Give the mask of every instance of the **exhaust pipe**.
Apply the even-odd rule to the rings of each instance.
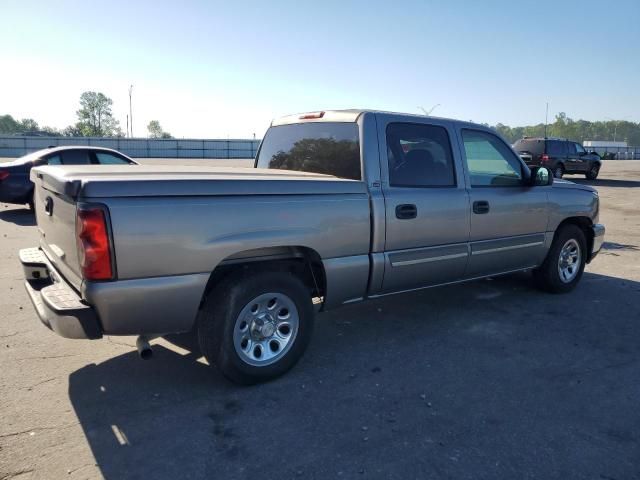
[[[136,345],[140,358],[147,360],[152,358],[153,354],[152,348],[149,341],[156,337],[148,337],[143,335],[139,335],[136,341]]]

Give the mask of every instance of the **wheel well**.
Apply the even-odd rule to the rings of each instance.
[[[590,255],[589,255],[592,250],[594,238],[594,235],[592,227],[593,223],[590,218],[586,217],[569,217],[562,221],[558,226],[555,233],[554,238],[564,225],[570,224],[578,226],[583,232],[585,236],[587,243],[587,258],[590,262]]]
[[[326,277],[323,264],[320,255],[314,250],[309,247],[275,247],[262,249],[254,251],[240,252],[229,257],[221,262],[210,275],[200,303],[201,308],[208,294],[224,279],[231,274],[243,270],[247,272],[266,271],[285,271],[296,275],[307,286],[312,297],[324,298],[326,293]]]

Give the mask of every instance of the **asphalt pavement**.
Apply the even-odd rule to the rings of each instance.
[[[569,295],[550,295],[536,291],[529,275],[520,274],[395,296],[343,308],[319,316],[312,342],[302,361],[287,375],[268,384],[241,388],[226,381],[202,359],[189,336],[157,340],[153,360],[139,360],[133,337],[110,337],[95,342],[61,339],[39,323],[25,291],[17,250],[38,244],[33,215],[22,206],[0,205],[0,480],[61,479],[336,479],[631,479],[640,479],[640,161],[606,161],[598,181],[574,180],[595,185],[601,195],[601,220],[608,227],[604,250],[588,268],[578,288]]]

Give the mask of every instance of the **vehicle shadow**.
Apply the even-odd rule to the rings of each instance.
[[[504,478],[516,470],[547,478],[560,471],[599,473],[605,478],[625,478],[637,460],[639,436],[631,427],[640,421],[636,395],[639,335],[640,282],[587,273],[576,291],[567,295],[549,295],[534,290],[529,276],[521,274],[401,295],[350,306],[319,316],[312,344],[298,366],[277,381],[251,387],[234,386],[201,360],[198,353],[179,353],[164,345],[155,346],[153,361],[141,361],[134,351],[76,370],[69,378],[69,397],[103,476],[108,480],[127,478],[356,478],[396,478],[463,477],[474,471],[487,478]],[[530,461],[525,452],[544,451],[553,450],[548,462]]]
[[[622,244],[614,242],[610,242],[607,241],[603,242],[602,247],[605,250],[624,250],[635,251],[639,250],[639,247],[635,245],[629,244]]]
[[[632,188],[636,188],[640,187],[640,181],[632,180],[604,179],[589,180],[582,178],[570,178],[566,178],[574,183],[588,185],[595,187],[609,187]]]
[[[0,210],[0,219],[7,222],[11,222],[17,225],[24,226],[36,226],[36,221],[35,216],[31,210],[26,206],[22,209],[18,208],[7,210]]]

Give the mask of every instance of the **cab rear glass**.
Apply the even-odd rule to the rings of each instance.
[[[331,175],[344,179],[361,180],[361,168],[358,124],[350,122],[311,122],[271,127],[267,132],[264,138],[257,157],[256,164],[257,168],[280,169]]]

